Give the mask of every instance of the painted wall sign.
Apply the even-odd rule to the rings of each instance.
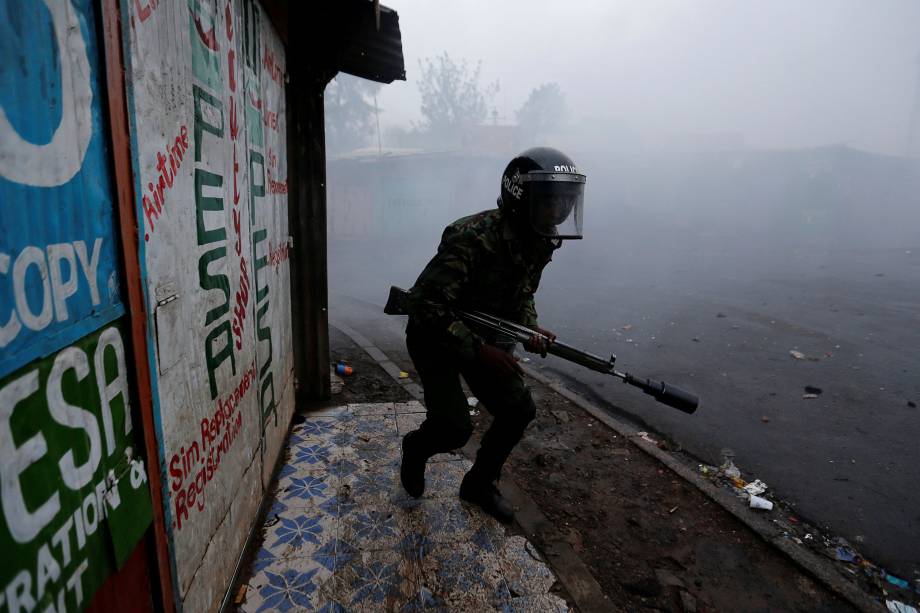
[[[99,54],[92,0],[51,0],[23,2],[0,0],[0,377],[77,340],[124,313],[119,294],[114,240],[114,213],[100,93]]]
[[[0,509],[0,611],[18,612],[83,610],[108,575],[125,562],[152,519],[145,463],[136,453],[137,445],[130,413],[127,366],[121,324],[113,324],[0,380]]]
[[[188,0],[171,3],[122,1],[130,22],[131,130],[135,148],[140,241],[140,254],[151,322],[152,374],[170,542],[180,603],[187,610],[212,610],[232,574],[293,411],[293,355],[290,325],[284,48],[256,0]]]
[[[115,321],[124,311],[119,290],[112,180],[110,176],[94,4],[91,0],[0,1],[0,553],[0,612],[84,610],[103,581],[127,560],[150,523],[152,512],[144,462],[138,454],[129,401],[129,380],[121,324]]]

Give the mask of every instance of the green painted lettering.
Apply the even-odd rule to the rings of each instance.
[[[223,138],[224,126],[224,119],[222,106],[222,102],[197,85],[193,85],[194,115],[194,136],[195,162],[201,162],[201,149],[203,141],[203,133],[207,132],[219,138]],[[208,122],[205,116],[205,110],[201,102],[207,103],[212,110],[211,115],[216,114],[220,117],[219,125],[213,124]]]
[[[195,172],[195,193],[197,240],[199,246],[207,244],[226,240],[226,228],[224,224],[212,229],[206,229],[205,211],[224,211],[224,203],[223,198],[203,195],[203,187],[223,188],[223,180],[221,176],[196,167]]]
[[[229,320],[225,320],[209,332],[205,342],[206,359],[211,397],[212,400],[218,396],[218,390],[215,371],[225,360],[230,359],[232,374],[236,375],[235,364],[235,358],[232,349],[231,326]],[[215,353],[213,344],[223,336],[223,347]]]
[[[220,57],[218,51],[218,29],[215,18],[206,12],[202,11],[199,0],[190,0],[189,5],[189,33],[191,41],[193,74],[197,79],[206,83],[212,90],[221,90],[222,78],[220,68]]]
[[[264,158],[262,154],[257,151],[251,150],[249,152],[250,159],[249,163],[250,171],[250,220],[253,225],[256,219],[255,202],[256,197],[261,198],[265,196],[265,175]],[[255,182],[258,177],[259,181]]]
[[[224,294],[224,301],[208,311],[205,320],[205,326],[209,325],[230,311],[229,305],[230,301],[230,286],[228,277],[225,273],[213,274],[207,269],[211,263],[226,257],[226,247],[222,246],[211,249],[204,253],[199,259],[198,267],[199,275],[199,286],[205,290],[220,289]]]

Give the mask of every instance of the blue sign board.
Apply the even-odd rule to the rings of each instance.
[[[114,204],[106,127],[103,114],[101,52],[97,40],[96,23],[92,0],[0,0],[0,377],[72,343],[125,313],[120,297]]]

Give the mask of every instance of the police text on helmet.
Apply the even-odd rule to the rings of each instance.
[[[514,180],[510,179],[507,175],[503,176],[502,180],[504,188],[509,191],[509,193],[517,199],[520,199],[523,193],[523,189],[519,182],[518,174],[516,173]]]

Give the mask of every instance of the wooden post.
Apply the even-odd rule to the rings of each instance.
[[[306,402],[330,398],[330,369],[328,323],[328,291],[327,268],[325,158],[323,92],[328,79],[310,66],[293,72],[287,89],[289,184],[289,223],[294,243],[291,261],[291,291],[297,404],[302,407]]]

